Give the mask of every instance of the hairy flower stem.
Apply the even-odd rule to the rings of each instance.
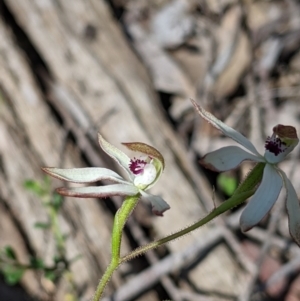
[[[115,216],[114,221],[112,233],[111,250],[111,261],[109,265],[101,279],[98,285],[92,301],[96,301],[100,300],[105,288],[111,277],[114,271],[117,269],[121,262],[120,257],[120,250],[121,246],[122,236],[123,229],[128,218],[137,204],[140,196],[138,195],[136,196],[130,196],[126,197],[121,207],[117,212]]]
[[[259,162],[249,174],[242,184],[240,185],[232,196],[206,216],[199,221],[184,229],[170,235],[166,237],[153,242],[146,245],[138,248],[129,254],[121,258],[120,263],[122,263],[142,254],[150,250],[158,247],[162,245],[180,237],[204,225],[212,220],[219,215],[225,212],[242,203],[256,192],[256,187],[260,182],[262,178],[263,171],[265,164]]]

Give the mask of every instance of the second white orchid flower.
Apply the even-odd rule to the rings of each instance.
[[[295,190],[291,182],[283,171],[277,167],[277,164],[283,160],[295,147],[299,141],[295,127],[289,126],[285,126],[280,124],[274,127],[272,136],[267,138],[265,144],[265,151],[264,155],[259,154],[254,145],[240,133],[228,126],[198,105],[196,102],[192,101],[196,109],[201,116],[224,134],[237,142],[247,150],[236,146],[230,146],[221,148],[206,155],[201,159],[200,163],[207,168],[221,172],[236,168],[243,160],[248,160],[265,163],[265,167],[263,173],[262,181],[252,198],[243,211],[240,219],[240,223],[242,231],[247,231],[259,223],[272,208],[278,197],[283,185],[286,190],[286,206],[289,219],[289,227],[290,233],[299,246],[300,244],[300,207],[298,198]]]
[[[98,138],[101,148],[127,172],[129,180],[124,179],[114,171],[104,168],[98,168],[94,167],[88,168],[73,168],[69,169],[51,168],[43,168],[43,171],[52,176],[65,181],[75,183],[82,183],[84,184],[97,182],[103,180],[107,180],[118,183],[104,186],[93,186],[68,188],[64,187],[56,189],[60,195],[85,198],[98,198],[108,197],[116,195],[127,196],[138,196],[151,202],[153,213],[160,216],[171,207],[160,197],[144,192],[157,182],[164,168],[164,160],[162,155],[154,148],[146,144],[137,142],[131,143],[122,143],[131,150],[142,153],[141,157],[130,159],[127,155],[117,148],[109,143],[99,134]]]

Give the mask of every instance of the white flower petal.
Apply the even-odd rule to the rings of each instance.
[[[147,193],[142,190],[140,190],[140,192],[142,196],[142,198],[152,203],[152,211],[154,214],[159,216],[163,216],[163,214],[166,210],[170,209],[170,207],[161,197],[150,194]]]
[[[290,233],[292,237],[299,246],[300,246],[300,206],[298,198],[295,190],[291,182],[283,171],[280,171],[282,176],[283,176],[285,187],[287,192],[286,199],[286,206],[289,219],[289,227]]]
[[[240,220],[240,223],[242,231],[247,231],[260,222],[263,217],[268,213],[273,206],[276,201],[281,190],[283,181],[281,177],[273,166],[269,164],[266,164],[263,175],[262,182],[242,213]]]
[[[268,151],[270,150],[265,150],[264,159],[265,157],[266,161],[272,164],[276,164],[283,161],[286,157],[295,147],[295,145],[291,145],[293,146],[288,147],[282,152],[276,155],[272,152]]]
[[[102,180],[110,180],[118,183],[129,184],[131,182],[126,181],[119,175],[113,171],[105,168],[96,168],[92,167],[90,168],[73,168],[69,169],[49,168],[42,168],[43,171],[52,176],[62,180],[74,183],[91,183],[96,182]]]
[[[157,172],[155,166],[152,164],[146,164],[146,166],[144,168],[142,173],[140,174],[135,176],[134,182],[135,186],[142,186],[151,184],[155,179],[157,175]]]
[[[245,160],[251,160],[257,162],[264,162],[264,159],[256,156],[246,151],[239,147],[235,146],[227,146],[229,147],[224,147],[217,150],[209,153],[202,158],[200,162],[203,166],[209,169],[216,171],[225,171],[236,168],[239,164]]]
[[[129,168],[130,160],[130,159],[127,155],[117,148],[108,142],[99,134],[98,135],[98,140],[100,145],[102,149],[124,169],[128,174],[130,179],[133,179],[133,176]]]
[[[201,116],[203,118],[213,125],[213,126],[219,130],[225,135],[230,138],[234,140],[253,153],[260,157],[262,157],[256,149],[254,145],[244,136],[240,133],[225,124],[210,113],[200,106],[193,100],[191,100],[194,106],[198,112]]]
[[[59,194],[66,196],[74,197],[87,198],[100,198],[114,196],[118,195],[121,196],[133,196],[138,194],[139,190],[133,185],[117,184],[112,184],[114,185],[99,186],[79,187],[69,188],[63,187],[56,190]]]

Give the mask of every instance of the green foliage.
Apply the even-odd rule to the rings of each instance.
[[[43,221],[35,222],[33,226],[38,229],[51,232],[56,244],[56,252],[50,265],[46,264],[42,258],[34,256],[28,259],[28,264],[23,264],[18,260],[17,253],[12,246],[6,246],[2,249],[0,249],[0,271],[3,275],[6,282],[10,285],[14,285],[20,282],[26,270],[41,270],[44,277],[54,282],[58,281],[63,275],[70,274],[69,267],[79,256],[78,256],[70,260],[66,259],[65,242],[68,236],[62,233],[58,221],[59,212],[63,203],[63,198],[55,192],[53,192],[50,183],[49,178],[45,177],[42,181],[26,180],[23,185],[26,190],[40,198],[41,201],[48,215],[48,221]],[[73,278],[69,276],[65,279],[69,279],[71,290],[68,295],[73,296],[73,300],[77,300],[75,286],[72,281]]]
[[[20,283],[19,282],[23,276],[23,275],[26,270],[25,268],[11,265],[7,265],[0,271],[2,272],[6,283],[10,285],[14,285],[18,283]]]
[[[35,228],[44,229],[48,229],[52,226],[51,225],[50,223],[40,222],[36,222],[35,224],[34,222],[34,226]]]
[[[49,180],[45,177],[43,182],[39,182],[34,180],[26,180],[23,185],[25,189],[32,192],[37,195],[37,196],[42,197],[48,194],[49,192]]]
[[[8,284],[13,285],[19,282],[23,275],[26,269],[22,266],[17,265],[16,262],[18,262],[17,255],[14,249],[10,246],[6,246],[1,250],[0,251],[0,270],[3,275],[5,280]]]
[[[30,266],[34,269],[44,269],[45,267],[44,261],[41,259],[37,257],[31,257],[30,260]]]
[[[5,246],[4,249],[4,253],[8,259],[17,260],[17,256],[14,250],[11,246]]]
[[[222,191],[224,193],[228,196],[234,195],[233,194],[236,189],[238,185],[238,182],[236,178],[227,174],[223,173],[217,177],[217,184],[218,186]]]
[[[44,274],[45,278],[46,278],[53,282],[55,282],[57,278],[57,274],[56,272],[52,270],[48,270],[47,272],[46,270]]]
[[[56,193],[54,193],[53,196],[51,205],[53,206],[56,211],[58,211],[61,207],[63,203],[63,197],[60,195]]]

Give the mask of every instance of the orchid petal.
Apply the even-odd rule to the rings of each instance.
[[[134,185],[118,184],[111,184],[113,185],[99,186],[79,187],[69,188],[63,187],[56,190],[59,194],[66,196],[72,197],[89,198],[100,198],[114,196],[132,196],[136,195],[140,192],[139,191]]]
[[[170,207],[161,197],[150,194],[147,193],[142,190],[140,190],[140,192],[142,196],[142,198],[148,201],[152,204],[152,211],[155,215],[162,216],[163,216],[163,214],[166,210],[170,209]]]
[[[127,155],[117,148],[108,142],[99,134],[98,135],[98,140],[101,147],[104,151],[122,167],[128,174],[131,180],[134,177],[129,168],[130,160],[130,159]]]
[[[69,169],[49,168],[42,168],[42,170],[51,176],[58,178],[58,179],[74,183],[91,183],[96,182],[102,180],[110,180],[114,182],[125,184],[130,184],[130,182],[126,181],[119,175],[113,171],[105,168],[96,168],[92,167],[90,168],[73,168]]]
[[[134,181],[134,185],[141,188],[146,187],[153,182],[156,178],[157,174],[155,166],[152,164],[146,164],[146,165],[142,174],[138,174],[135,178]]]
[[[287,193],[286,198],[286,206],[289,219],[289,226],[290,234],[297,244],[300,246],[300,206],[298,198],[295,190],[291,182],[283,171],[281,171],[281,175],[282,175]]]
[[[257,162],[264,162],[264,159],[256,156],[246,151],[239,147],[235,146],[227,146],[229,147],[224,147],[217,150],[209,153],[200,160],[200,164],[207,168],[211,170],[220,172],[225,171],[236,168],[239,164],[245,160],[249,160]]]
[[[234,140],[254,154],[255,154],[260,157],[262,157],[256,149],[254,145],[244,136],[243,135],[232,128],[228,126],[214,116],[196,103],[195,101],[191,99],[192,102],[197,111],[200,115],[200,116],[206,120],[228,137],[229,137]]]
[[[282,187],[283,182],[281,177],[273,166],[269,164],[266,164],[263,175],[262,182],[252,198],[247,205],[242,214],[240,219],[240,223],[242,231],[247,231],[260,222],[263,218],[270,210],[273,206],[277,199]]]
[[[130,143],[121,143],[129,149],[133,151],[140,152],[149,156],[152,158],[156,158],[161,164],[162,165],[162,169],[164,169],[165,165],[163,156],[162,155],[158,150],[151,146],[144,143],[137,142],[134,142]]]

